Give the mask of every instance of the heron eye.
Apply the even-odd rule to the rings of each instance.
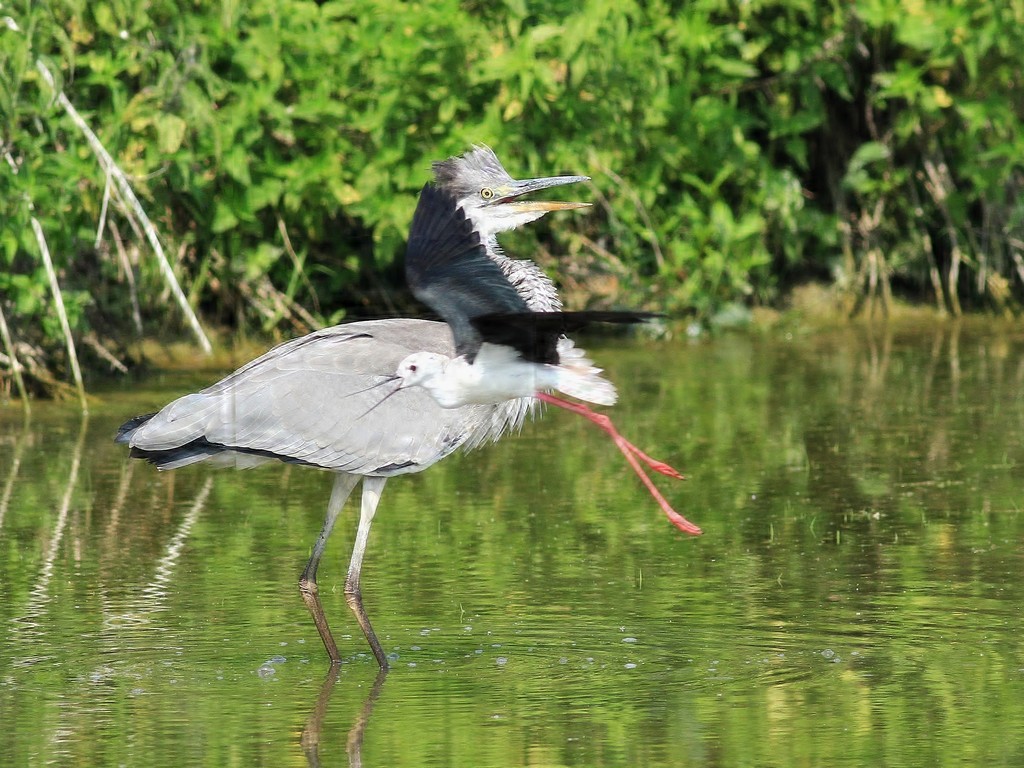
[[[485,187],[480,190],[481,197],[485,200],[489,200],[494,197],[494,193],[491,188]]]

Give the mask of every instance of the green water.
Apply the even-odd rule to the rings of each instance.
[[[913,330],[858,329],[796,338],[728,336],[710,341],[588,346],[619,386],[623,400],[611,412],[620,430],[648,452],[685,470],[688,481],[655,480],[674,506],[705,529],[702,538],[687,537],[671,527],[602,432],[568,413],[553,413],[500,444],[388,483],[372,533],[363,576],[363,597],[394,668],[375,689],[376,665],[345,605],[341,587],[354,528],[352,509],[336,531],[319,574],[323,600],[346,662],[332,687],[322,646],[297,591],[297,579],[322,520],[332,478],[314,470],[276,465],[245,472],[191,468],[167,474],[128,459],[110,440],[119,422],[215,378],[215,373],[157,379],[147,391],[105,391],[86,422],[71,408],[38,403],[27,426],[15,403],[0,411],[0,765],[728,766],[1024,765],[1024,483],[1024,330],[941,327]]]

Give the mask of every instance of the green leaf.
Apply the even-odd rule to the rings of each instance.
[[[739,79],[754,78],[758,73],[756,67],[740,59],[726,58],[715,55],[707,58],[707,65],[716,69],[723,74]]]
[[[158,150],[164,154],[172,154],[178,151],[184,139],[187,126],[186,122],[176,115],[168,114],[162,114],[156,120],[156,124],[158,139]]]
[[[215,206],[215,210],[211,228],[214,233],[221,233],[234,228],[239,224],[239,220],[231,209],[223,201],[218,201]]]

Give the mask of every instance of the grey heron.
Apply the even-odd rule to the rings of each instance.
[[[535,400],[524,398],[502,403],[444,409],[423,388],[410,388],[382,401],[378,383],[392,377],[401,360],[417,350],[453,355],[451,332],[445,323],[418,319],[388,319],[348,323],[320,330],[278,346],[209,387],[173,401],[157,413],[132,418],[121,426],[115,441],[129,445],[131,457],[146,459],[161,469],[172,469],[203,461],[242,468],[276,459],[336,473],[324,522],[299,581],[300,592],[333,664],[342,661],[318,595],[317,570],[331,532],[348,497],[362,479],[360,516],[345,582],[345,597],[382,671],[389,663],[362,603],[360,576],[370,528],[386,482],[391,477],[423,471],[460,448],[468,450],[496,440],[520,426]],[[587,203],[523,201],[522,196],[545,188],[584,181],[586,176],[566,176],[513,180],[489,148],[477,146],[469,152],[432,165],[436,183],[453,194],[487,244],[488,253],[527,303],[534,309],[556,309],[560,304],[553,284],[535,264],[509,259],[497,246],[496,234],[535,220],[551,211],[585,207]],[[372,418],[358,418],[372,409]]]
[[[682,476],[669,465],[651,458],[620,435],[608,417],[594,412],[585,405],[564,400],[548,393],[554,389],[582,400],[607,405],[615,404],[615,388],[582,352],[563,336],[592,322],[637,323],[657,316],[649,312],[565,311],[533,311],[488,255],[479,235],[453,196],[429,183],[422,190],[410,230],[406,259],[406,278],[415,296],[436,311],[451,327],[455,345],[455,356],[431,351],[414,352],[399,363],[395,393],[414,386],[424,387],[443,408],[456,408],[472,404],[498,404],[528,396],[586,417],[608,433],[674,525],[684,532],[696,535],[702,531],[672,509],[639,465],[637,458],[658,472],[681,480]]]

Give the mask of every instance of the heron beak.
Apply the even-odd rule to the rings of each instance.
[[[537,211],[546,213],[552,211],[576,209],[590,207],[591,203],[581,202],[536,201],[510,201],[507,205],[514,206],[517,211]]]
[[[514,181],[502,189],[497,189],[498,195],[490,204],[506,205],[512,207],[517,211],[524,212],[538,212],[545,213],[553,211],[576,209],[590,207],[590,203],[578,202],[543,201],[524,201],[517,198],[548,188],[589,181],[589,177],[583,176],[557,176]]]

